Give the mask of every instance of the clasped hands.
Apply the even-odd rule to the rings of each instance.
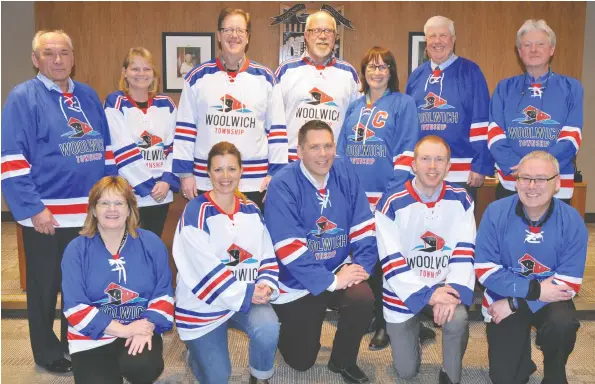
[[[252,304],[266,304],[270,302],[270,298],[273,291],[270,286],[263,282],[258,282],[255,286],[254,292],[252,298]]]
[[[132,322],[125,326],[125,334],[127,334],[126,339],[125,347],[129,347],[128,354],[134,356],[138,353],[141,354],[146,344],[149,351],[152,349],[152,338],[155,327],[154,324],[146,319],[141,319]]]
[[[355,284],[358,284],[365,280],[367,280],[370,276],[363,267],[357,264],[346,264],[336,273],[337,281],[336,290],[345,289],[350,287]]]
[[[428,304],[434,307],[433,308],[434,321],[437,325],[441,326],[453,319],[456,308],[457,305],[461,303],[460,296],[456,290],[448,285],[437,288],[433,293]]]

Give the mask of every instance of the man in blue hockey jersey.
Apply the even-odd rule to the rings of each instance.
[[[442,16],[434,16],[427,21],[424,27],[428,55],[431,59],[411,73],[407,82],[406,93],[414,98],[417,105],[422,137],[428,135],[437,135],[443,138],[452,149],[451,168],[445,180],[457,183],[464,187],[475,200],[477,189],[483,184],[485,177],[494,175],[494,161],[487,147],[488,112],[490,97],[485,77],[477,64],[453,53],[456,39],[454,21]]]
[[[22,225],[27,279],[27,309],[31,344],[35,362],[52,372],[67,372],[71,370],[71,362],[63,357],[67,350],[67,322],[62,315],[61,343],[53,331],[57,295],[61,285],[61,259],[68,242],[77,237],[86,217],[88,194],[94,183],[107,174],[116,174],[107,121],[97,94],[89,86],[72,80],[70,76],[74,61],[72,42],[69,36],[62,31],[38,31],[34,37],[32,44],[33,51],[31,56],[34,66],[40,71],[36,77],[15,87],[9,95],[2,111],[1,134],[2,192],[15,219]]]
[[[476,260],[475,269],[478,279],[486,288],[482,311],[487,324],[488,351],[490,378],[494,384],[526,383],[536,367],[531,358],[531,327],[535,326],[537,333],[536,341],[544,355],[544,378],[542,383],[567,383],[565,367],[568,358],[573,350],[579,325],[572,299],[580,289],[585,266],[588,233],[581,217],[575,209],[553,197],[561,185],[559,163],[553,155],[544,151],[535,151],[523,156],[518,166],[516,186],[518,193],[490,204],[483,216],[476,241]]]
[[[266,203],[265,221],[272,238],[279,263],[279,284],[281,293],[273,306],[280,320],[279,350],[288,364],[295,369],[305,371],[314,365],[320,346],[321,330],[328,306],[339,308],[340,316],[328,367],[332,371],[341,374],[348,383],[365,383],[369,380],[356,364],[360,342],[372,317],[373,307],[373,294],[366,280],[372,272],[377,259],[375,223],[368,201],[355,172],[345,160],[335,158],[335,146],[333,132],[328,124],[319,120],[312,120],[303,125],[298,132],[298,155],[301,160],[289,164],[277,173],[269,186]]]

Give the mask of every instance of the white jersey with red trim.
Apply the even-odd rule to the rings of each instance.
[[[348,63],[334,58],[325,66],[317,66],[311,63],[307,57],[289,60],[281,64],[277,69],[275,73],[279,80],[285,107],[285,114],[287,125],[287,134],[289,145],[289,161],[297,161],[297,137],[299,129],[308,121],[316,119],[324,121],[332,128],[336,143],[341,130],[347,109],[351,103],[359,97],[360,82],[355,68]]]
[[[412,185],[412,181],[407,181],[403,186],[385,194],[378,204],[378,208],[375,213],[379,255],[383,273],[383,310],[386,321],[393,323],[402,323],[416,315],[426,306],[435,290],[446,284],[457,290],[464,305],[471,306],[475,281],[474,267],[474,247],[476,228],[474,214],[474,205],[466,190],[454,184],[443,182],[441,194],[435,202],[423,204]]]
[[[189,202],[180,219],[173,241],[173,256],[178,270],[176,292],[176,327],[182,340],[191,340],[201,337],[223,324],[236,312],[247,312],[250,308],[255,285],[259,283],[267,284],[272,290],[271,301],[279,297],[278,280],[279,270],[270,236],[265,226],[259,209],[255,203],[249,200],[245,203],[237,198],[234,213],[229,215],[224,213],[210,197],[210,193],[206,192]]]
[[[2,193],[15,219],[24,226],[33,227],[31,217],[48,208],[61,228],[82,227],[86,217],[89,191],[96,182],[104,176],[117,174],[110,139],[109,129],[103,109],[95,91],[87,85],[74,81],[73,93],[63,93],[53,89],[49,90],[38,77],[18,85],[11,91],[2,111],[1,147],[2,179]]]
[[[120,175],[126,179],[134,189],[139,207],[151,206],[171,203],[173,199],[173,193],[179,189],[179,178],[172,173],[172,153],[177,111],[175,104],[168,96],[159,94],[149,99],[147,108],[140,108],[132,98],[120,91],[111,94],[106,98],[104,106],[114,150],[115,161]],[[171,188],[163,201],[157,202],[151,195],[151,191],[159,180],[168,183]]]
[[[287,161],[287,140],[283,101],[276,77],[269,69],[247,58],[242,68],[237,72],[227,72],[217,58],[202,64],[188,73],[185,79],[178,110],[173,157],[173,172],[177,174],[195,174],[198,190],[212,190],[212,185],[207,173],[207,162],[208,154],[213,145],[223,141],[232,142],[242,154],[242,176],[239,186],[240,191],[247,192],[258,191],[265,177],[274,175]]]
[[[491,203],[484,214],[479,228],[476,244],[476,258],[475,271],[479,282],[486,287],[482,308],[485,321],[489,322],[492,318],[488,313],[489,306],[495,301],[508,297],[524,299],[529,291],[530,280],[535,279],[541,281],[553,276],[555,284],[565,284],[574,297],[580,290],[584,273],[587,249],[588,232],[582,218],[573,207],[555,198],[551,201],[554,205],[549,217],[538,227],[532,227],[524,220],[522,205],[517,194]],[[536,300],[526,300],[531,312],[536,312],[549,303]]]
[[[69,323],[68,332],[69,350],[71,354],[103,346],[114,341],[116,337],[105,333],[107,327],[113,320],[126,325],[138,319],[146,319],[155,325],[155,333],[161,334],[171,329],[173,324],[174,304],[171,273],[167,249],[162,241],[154,233],[141,229],[137,229],[138,237],[134,238],[128,234],[118,255],[111,255],[98,232],[91,238],[80,236],[73,240],[66,248],[62,262],[62,292],[64,300],[64,314]]]

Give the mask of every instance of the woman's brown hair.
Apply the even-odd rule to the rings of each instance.
[[[99,200],[103,193],[108,191],[114,194],[122,196],[126,201],[129,212],[126,222],[126,229],[130,235],[135,239],[138,235],[136,231],[139,223],[139,212],[136,199],[131,186],[125,179],[119,176],[106,176],[99,180],[91,189],[89,193],[89,199],[86,219],[82,229],[79,233],[84,236],[91,238],[98,232],[98,220],[96,216],[96,207]]]
[[[365,77],[367,65],[370,63],[378,62],[380,57],[384,63],[388,66],[389,72],[388,88],[392,92],[400,92],[399,87],[399,81],[397,73],[397,66],[395,57],[389,49],[376,46],[369,49],[364,56],[361,62],[361,92],[367,94],[370,88]]]
[[[208,171],[212,170],[211,169],[212,161],[213,157],[218,156],[223,156],[227,154],[234,156],[237,160],[240,170],[242,167],[242,163],[241,154],[235,145],[229,142],[223,141],[214,145],[208,153],[207,166]],[[243,193],[241,193],[237,187],[234,194],[246,204],[247,199]]]

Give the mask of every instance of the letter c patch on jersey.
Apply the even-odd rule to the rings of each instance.
[[[379,111],[377,112],[376,112],[372,121],[372,126],[375,128],[381,128],[385,126],[385,123],[388,117],[388,113],[385,111]]]

